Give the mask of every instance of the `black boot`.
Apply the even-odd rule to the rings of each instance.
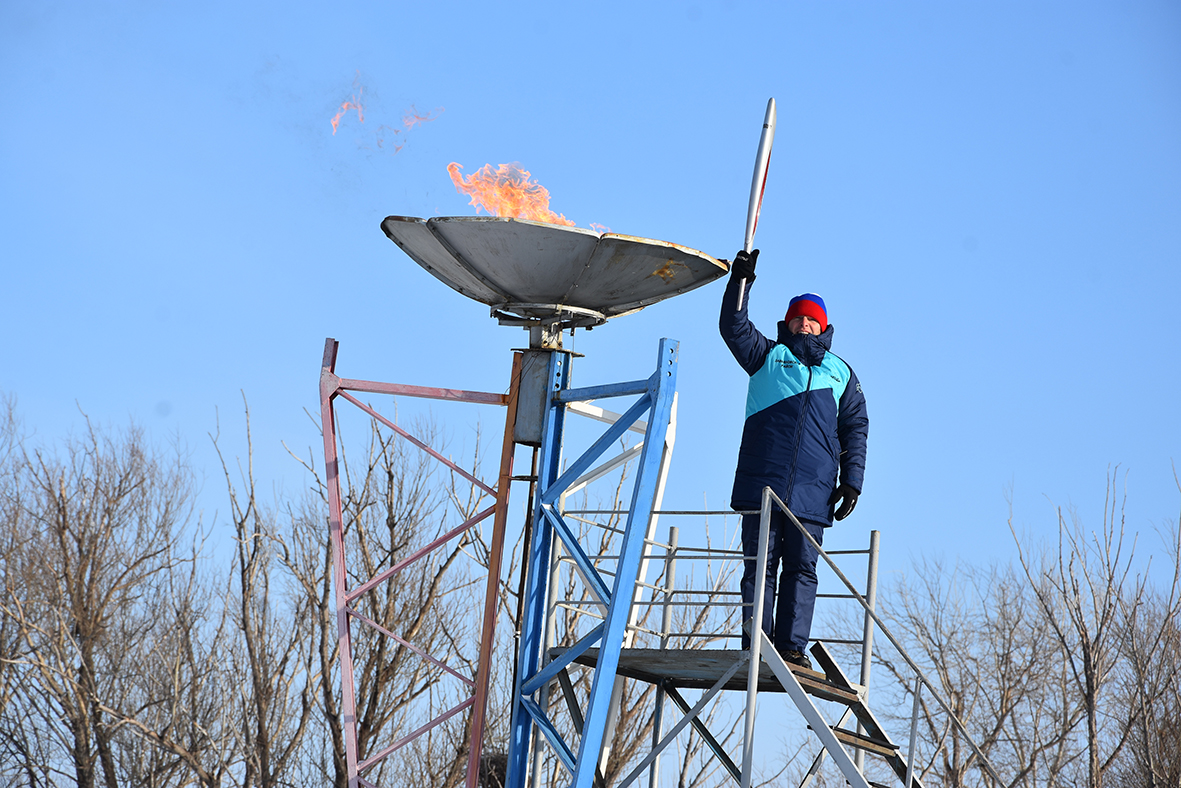
[[[786,663],[811,670],[812,666],[810,660],[803,652],[792,649],[777,649],[778,653]]]

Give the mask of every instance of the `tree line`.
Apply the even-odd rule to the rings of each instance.
[[[313,461],[305,460],[309,489],[265,503],[256,488],[247,432],[245,457],[227,457],[215,432],[228,509],[218,522],[203,524],[195,509],[195,477],[182,450],[154,447],[140,428],[87,428],[51,446],[30,440],[10,399],[0,416],[0,781],[7,785],[118,788],[125,786],[347,786],[325,482]],[[1057,545],[1035,546],[1014,532],[1019,556],[1012,566],[983,568],[926,561],[878,595],[881,610],[1011,786],[1181,787],[1181,643],[1177,523],[1160,528],[1168,571],[1144,572],[1113,478],[1103,524],[1093,532],[1069,512],[1059,512]],[[352,576],[369,577],[488,505],[481,492],[458,484],[405,442],[373,429],[359,436],[342,461],[344,524]],[[474,670],[487,546],[478,527],[356,601],[360,613],[460,669]],[[359,747],[362,758],[413,730],[461,691],[438,667],[368,627],[353,629]],[[448,788],[464,783],[468,722],[462,714],[433,729],[367,775],[375,784]],[[506,568],[494,671],[483,784],[497,786],[503,769],[521,551],[519,545]],[[922,698],[919,762],[925,785],[984,785],[978,762],[937,706]],[[617,782],[641,753],[652,726],[652,688],[627,683],[602,776],[605,786]],[[729,780],[700,741],[689,735],[668,785],[702,788]],[[887,649],[878,649],[873,705],[908,709],[913,680]],[[680,632],[733,624],[724,611],[685,612]],[[572,604],[557,627],[559,643],[573,637],[582,608]],[[784,762],[771,784],[799,784],[797,764]],[[442,441],[437,427],[425,419],[415,429],[429,443]],[[733,739],[738,716],[714,722]],[[539,764],[556,778],[561,770],[550,760]],[[570,598],[583,592],[562,580]],[[844,625],[860,634],[853,616]]]
[[[116,788],[120,786],[347,786],[338,674],[324,482],[317,474],[308,492],[265,506],[257,492],[249,454],[241,463],[222,457],[229,514],[213,526],[232,537],[231,559],[215,560],[210,530],[194,516],[194,475],[181,452],[154,449],[140,429],[102,430],[93,426],[54,447],[30,446],[10,402],[0,432],[0,562],[3,586],[0,620],[0,778],[11,785]],[[351,465],[345,514],[358,572],[371,569],[434,530],[448,493],[426,465],[374,431],[360,461]],[[461,594],[443,594],[440,577],[465,543],[433,562],[425,562],[358,602],[372,619],[402,628],[420,646],[452,654],[465,617],[458,614]],[[380,643],[363,630],[356,634],[359,727],[363,749],[407,718],[399,714],[439,684],[438,672],[423,668],[403,646]],[[437,769],[457,759],[419,752],[417,785],[456,785],[453,769]],[[428,746],[463,747],[438,735]]]

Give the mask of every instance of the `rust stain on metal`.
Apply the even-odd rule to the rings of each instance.
[[[666,283],[670,282],[675,279],[677,274],[676,267],[680,267],[689,270],[689,266],[682,262],[669,258],[664,265],[652,272],[651,276],[658,276]]]

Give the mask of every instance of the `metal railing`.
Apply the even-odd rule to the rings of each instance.
[[[684,643],[697,639],[709,641],[741,639],[740,623],[726,616],[723,631],[710,630],[673,631],[673,612],[675,608],[743,608],[741,590],[723,590],[723,581],[738,585],[723,572],[718,575],[719,581],[707,588],[677,588],[677,562],[704,562],[758,561],[758,556],[745,556],[743,550],[680,545],[680,528],[669,527],[669,541],[645,540],[645,556],[659,561],[659,553],[652,555],[654,551],[663,551],[664,568],[653,582],[646,582],[642,576],[636,586],[647,591],[647,597],[637,601],[636,606],[661,609],[659,630],[636,623],[629,626],[630,637],[646,636],[658,642],[660,650],[679,640]],[[838,600],[868,600],[871,606],[876,596],[879,531],[871,531],[869,548],[829,551],[825,556],[867,556],[867,584],[865,597],[858,592],[817,594],[818,598]],[[860,684],[868,687],[872,654],[874,619],[866,614],[861,639],[829,637],[812,639],[852,646],[861,646]],[[554,599],[550,615],[555,617],[561,609],[568,611],[577,618],[603,619],[602,604],[593,598],[578,599]],[[626,514],[626,509],[566,509],[562,515],[588,526],[619,534],[620,529],[588,518]],[[760,510],[743,511],[725,510],[670,510],[653,511],[652,515],[679,516],[738,516],[759,514]],[[661,737],[664,702],[667,696],[663,686],[657,685],[652,742],[655,750]],[[650,761],[649,786],[656,788],[659,770],[659,758]],[[738,767],[711,743],[723,764],[739,780]],[[617,558],[609,552],[586,556],[596,563]],[[713,738],[694,721],[694,725],[708,742]],[[571,560],[563,556],[554,561],[553,568]],[[549,631],[554,632],[556,620],[551,620]],[[857,752],[859,769],[864,753]],[[600,569],[604,575],[611,575],[611,571]]]
[[[907,759],[909,766],[906,786],[912,785],[915,746],[920,705],[919,694],[923,686],[944,711],[980,760],[982,767],[997,784],[1004,784],[983,752],[937,689],[876,612],[872,601],[861,595],[837,565],[777,495],[768,486],[763,492],[763,502],[760,512],[760,535],[759,566],[765,568],[772,503],[778,507],[824,560],[848,590],[849,596],[857,600],[864,610],[866,615],[881,631],[915,675],[914,700],[911,723],[910,748]],[[748,723],[744,776],[748,774],[752,735],[755,681],[748,695]],[[751,653],[752,673],[758,669],[761,638],[751,637]],[[757,584],[755,597],[756,617],[762,601],[762,584]]]

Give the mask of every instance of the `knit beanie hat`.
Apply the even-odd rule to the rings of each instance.
[[[791,299],[785,318],[785,322],[790,322],[794,317],[801,316],[811,317],[819,322],[823,333],[827,328],[828,322],[826,309],[823,299],[815,293],[805,293]]]

